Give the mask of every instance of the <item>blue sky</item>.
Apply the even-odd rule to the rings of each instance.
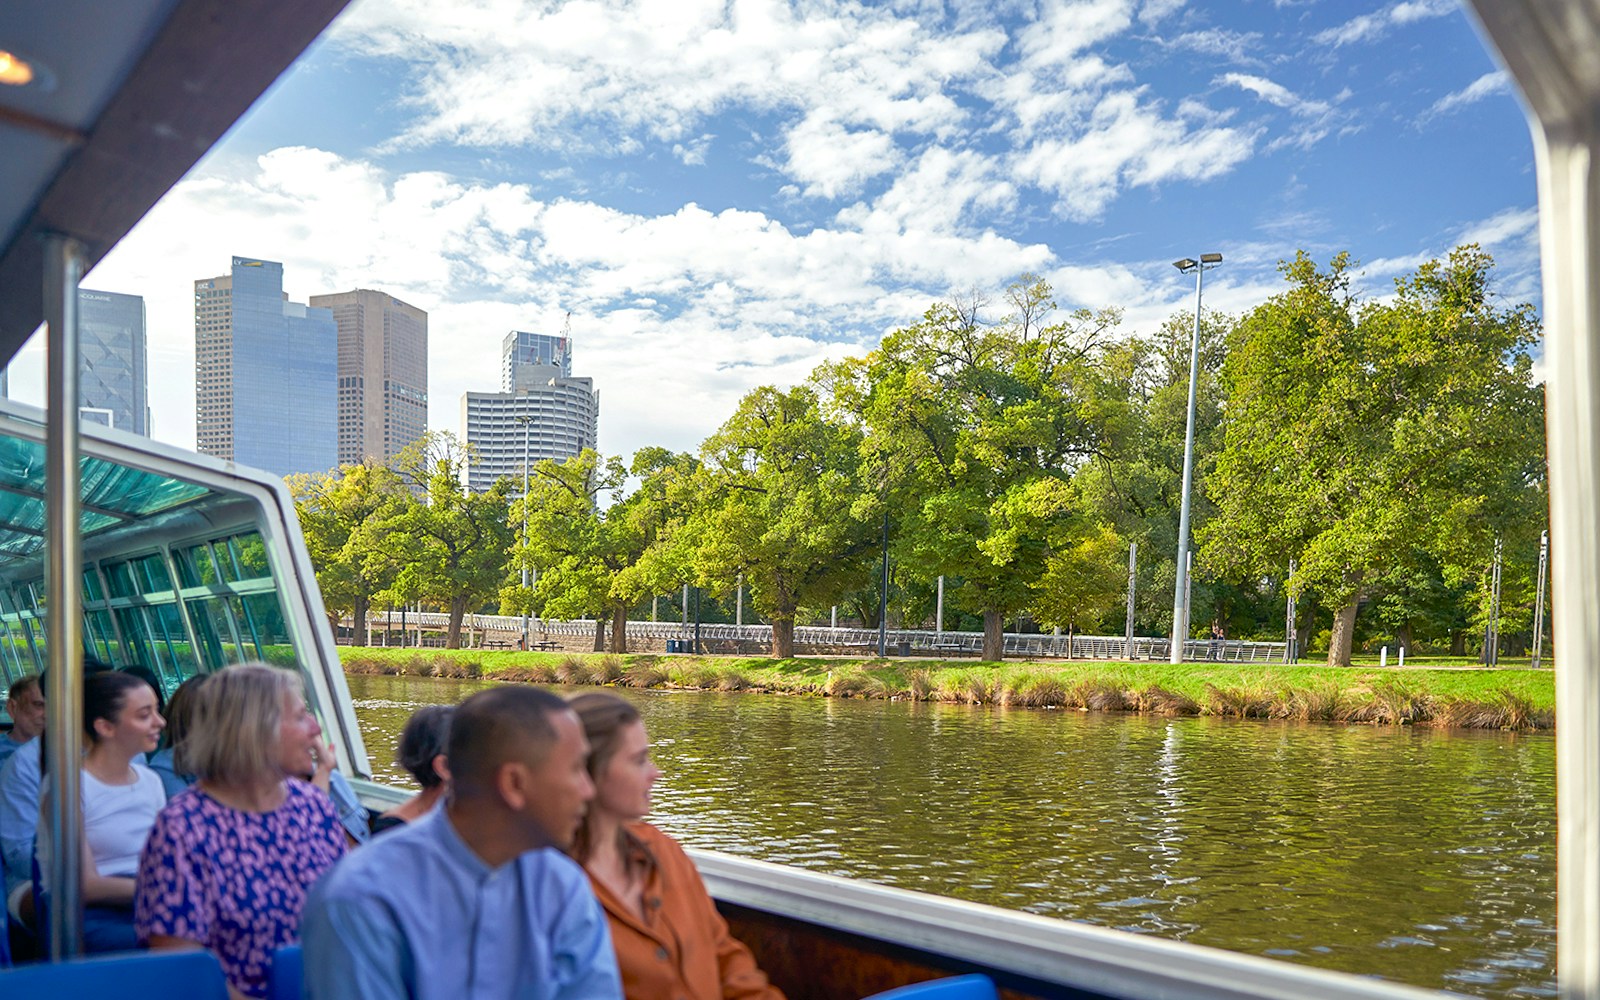
[[[1125,334],[1144,332],[1192,304],[1192,285],[1170,261],[1218,250],[1227,262],[1206,281],[1207,306],[1239,313],[1279,290],[1276,262],[1303,247],[1322,261],[1345,249],[1363,262],[1362,286],[1381,296],[1396,276],[1468,239],[1484,243],[1501,263],[1497,287],[1508,299],[1538,301],[1535,191],[1530,138],[1518,103],[1461,8],[1447,0],[1238,0],[1209,4],[1156,0],[901,0],[885,3],[653,0],[358,1],[233,131],[90,276],[88,285],[147,297],[156,436],[193,445],[192,280],[224,272],[233,253],[284,261],[290,297],[377,286],[430,312],[430,425],[459,432],[461,392],[497,388],[499,341],[510,328],[556,332],[570,309],[576,373],[594,376],[602,395],[601,450],[623,454],[650,443],[692,450],[754,385],[797,383],[821,360],[865,351],[941,297],[975,289],[993,299],[1023,270],[1048,277],[1063,308],[1122,306]],[[18,395],[34,380],[17,371]]]

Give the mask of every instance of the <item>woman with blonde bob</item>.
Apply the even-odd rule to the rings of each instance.
[[[330,798],[300,777],[318,770],[321,729],[304,700],[300,680],[294,672],[261,664],[244,664],[217,672],[196,693],[192,727],[177,751],[177,770],[197,776],[196,785],[175,795],[160,812],[140,860],[135,897],[135,926],[140,940],[153,949],[208,948],[218,956],[234,995],[266,997],[273,952],[297,940],[302,907],[312,885],[345,853],[345,836]]]
[[[591,693],[577,696],[569,702],[583,724],[591,749],[587,765],[596,791],[571,853],[586,871],[607,916],[627,1000],[784,1000],[782,993],[768,981],[745,946],[730,935],[694,865],[674,839],[641,819],[649,811],[651,788],[661,773],[650,758],[648,733],[636,707],[611,694]]]

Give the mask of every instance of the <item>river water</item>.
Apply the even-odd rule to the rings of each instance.
[[[1555,884],[1554,744],[1551,736],[1121,715],[739,694],[619,691],[642,708],[664,776],[656,790],[654,821],[690,845],[856,878],[1477,996],[1554,996]],[[484,683],[392,677],[348,678],[375,771],[401,785],[409,782],[387,759],[407,715],[422,704],[455,702]]]

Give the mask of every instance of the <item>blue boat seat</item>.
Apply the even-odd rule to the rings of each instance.
[[[219,961],[208,950],[141,952],[52,963],[34,963],[0,971],[0,996],[13,997],[181,997],[187,1000],[228,1000],[227,987]]]
[[[997,990],[993,982],[987,975],[972,974],[944,978],[912,984],[872,995],[864,1000],[998,1000]]]
[[[276,950],[269,976],[268,1000],[299,1000],[302,995],[303,961],[301,946],[297,944],[282,947]]]

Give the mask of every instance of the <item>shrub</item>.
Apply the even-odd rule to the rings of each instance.
[[[933,698],[935,688],[931,671],[924,668],[920,668],[911,671],[908,677],[908,694],[911,699],[917,701],[927,701]]]

